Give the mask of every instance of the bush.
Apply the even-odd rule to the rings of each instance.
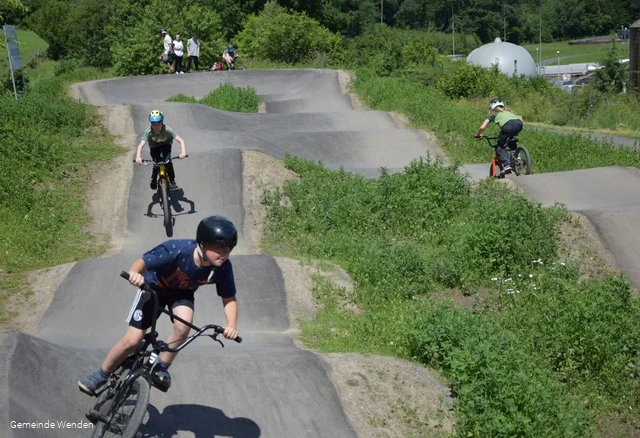
[[[245,22],[242,31],[237,35],[236,40],[246,56],[284,63],[293,63],[313,60],[321,54],[329,55],[334,63],[340,63],[343,54],[342,39],[339,35],[334,34],[303,13],[291,12],[280,6],[274,1],[268,1],[260,15],[252,15]]]

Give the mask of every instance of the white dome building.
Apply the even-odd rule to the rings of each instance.
[[[531,55],[523,47],[507,42],[502,42],[500,38],[496,38],[493,43],[489,43],[475,49],[468,55],[466,59],[468,63],[477,65],[488,68],[497,64],[500,71],[510,76],[514,76],[524,75],[526,78],[537,75],[537,67]]]

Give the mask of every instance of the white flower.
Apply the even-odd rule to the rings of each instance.
[[[530,273],[529,276],[529,278],[533,278],[533,274]]]
[[[491,281],[496,281],[499,279],[497,277],[493,277],[492,279],[491,277]]]

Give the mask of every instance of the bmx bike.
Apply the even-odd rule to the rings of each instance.
[[[146,413],[150,398],[150,389],[153,385],[152,378],[158,362],[158,357],[161,352],[177,352],[181,350],[200,336],[207,336],[224,346],[217,336],[224,332],[224,328],[214,324],[209,324],[200,328],[175,315],[170,311],[159,307],[157,295],[153,289],[145,284],[142,289],[151,294],[154,303],[153,320],[151,328],[135,351],[111,374],[106,384],[96,392],[97,402],[93,408],[86,414],[87,419],[96,425],[93,430],[92,438],[114,437],[123,438],[132,438],[141,436],[138,431]],[[187,337],[179,346],[172,348],[165,342],[157,339],[156,322],[159,310],[195,330],[194,334]],[[122,271],[119,275],[128,280],[129,276],[128,272]],[[243,339],[238,336],[235,341],[241,343]],[[207,335],[206,331],[214,331]]]
[[[166,165],[174,159],[179,159],[179,156],[174,156],[162,161],[156,161],[144,159],[142,161],[142,165],[152,165],[158,168],[157,193],[163,211],[164,219],[163,224],[168,237],[172,237],[173,223],[172,213],[170,205],[171,199],[169,188],[170,186],[169,178],[167,172]],[[186,154],[185,158],[189,156]]]
[[[531,172],[531,161],[530,154],[527,148],[523,144],[518,145],[519,141],[518,137],[510,137],[505,147],[512,165],[512,169],[516,176],[525,175],[529,175]],[[493,137],[482,136],[496,152],[492,160],[489,173],[490,177],[499,179],[504,178],[505,174],[502,174],[503,166],[502,162],[499,157],[496,149],[498,136]]]

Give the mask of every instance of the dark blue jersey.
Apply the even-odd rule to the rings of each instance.
[[[183,292],[194,292],[202,285],[215,283],[218,295],[223,298],[235,297],[236,290],[231,261],[227,259],[220,268],[216,268],[211,266],[202,268],[197,266],[194,260],[194,251],[196,247],[196,241],[188,239],[181,240],[170,240],[166,241],[147,252],[142,257],[146,265],[147,271],[143,273],[146,283],[154,287],[158,295],[169,296]]]

